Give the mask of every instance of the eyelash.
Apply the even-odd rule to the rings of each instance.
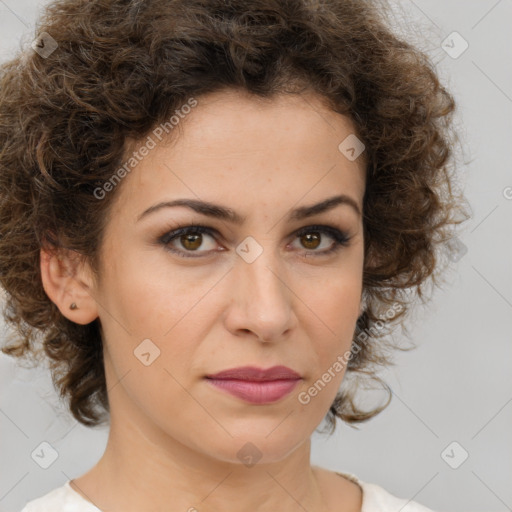
[[[347,234],[332,226],[320,225],[313,225],[302,228],[295,233],[295,236],[298,237],[311,232],[326,234],[334,240],[333,246],[327,250],[319,251],[310,251],[305,255],[312,254],[315,256],[324,256],[332,254],[338,251],[343,247],[347,246],[351,238]],[[204,256],[193,256],[186,253],[191,253],[195,251],[185,251],[174,249],[170,247],[170,242],[183,235],[192,234],[202,234],[206,233],[214,238],[217,231],[211,228],[201,225],[190,225],[188,226],[180,227],[163,235],[159,238],[159,242],[170,252],[184,258],[199,258]]]

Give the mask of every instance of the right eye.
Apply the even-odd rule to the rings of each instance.
[[[208,253],[215,249],[211,249],[206,251],[198,251],[198,249],[203,243],[203,235],[205,234],[213,238],[214,238],[215,229],[200,225],[182,227],[167,233],[158,240],[165,246],[165,249],[181,257],[202,257],[202,255],[194,255],[191,253]],[[172,245],[173,242],[177,242],[181,245],[182,249],[177,248]]]

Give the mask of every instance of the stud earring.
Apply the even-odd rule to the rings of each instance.
[[[73,310],[78,309],[78,307],[74,301],[72,304],[71,302],[70,309]]]

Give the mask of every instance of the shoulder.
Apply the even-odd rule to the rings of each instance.
[[[362,481],[363,495],[363,506],[361,512],[394,512],[398,510],[402,512],[434,512],[433,510],[415,501],[409,500],[411,499],[400,498],[390,493],[379,485]]]
[[[84,499],[69,486],[69,480],[63,486],[56,488],[45,494],[26,503],[21,512],[100,512],[99,509]]]
[[[395,496],[380,486],[376,484],[363,481],[356,476],[350,473],[333,471],[332,473],[351,481],[359,486],[362,492],[362,504],[360,512],[395,512],[399,510],[402,512],[434,512],[433,510],[415,501],[408,499]]]

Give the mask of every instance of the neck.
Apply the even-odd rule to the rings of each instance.
[[[284,458],[276,462],[250,464],[250,458],[244,459],[246,463],[219,460],[190,446],[183,445],[163,431],[131,422],[117,422],[111,410],[111,428],[105,453],[98,463],[85,475],[74,482],[74,488],[101,510],[164,510],[168,509],[190,511],[206,509],[210,510],[246,512],[297,511],[298,506],[311,512],[326,511],[325,499],[320,489],[316,471],[310,464],[310,438]],[[244,455],[256,455],[256,449],[246,445]]]

